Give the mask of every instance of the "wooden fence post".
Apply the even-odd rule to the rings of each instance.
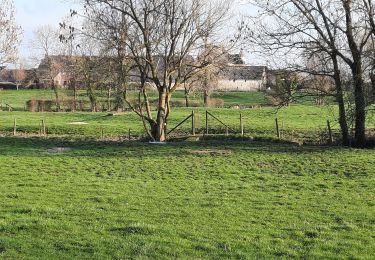
[[[17,123],[16,118],[14,118],[13,131],[13,136],[16,136],[17,128]]]
[[[42,127],[41,131],[43,136],[46,136],[46,127],[44,119],[42,121]]]
[[[130,142],[131,139],[131,129],[129,127],[128,132],[128,138]]]
[[[329,144],[332,144],[333,142],[333,136],[331,127],[330,122],[331,121],[327,120],[327,124],[329,135]]]
[[[278,118],[275,119],[276,127],[277,137],[280,139],[281,138],[279,126]]]
[[[227,126],[226,129],[226,136],[229,136],[229,130]]]
[[[196,130],[195,121],[195,113],[196,112],[192,111],[192,136],[195,136],[196,134],[195,128]]]
[[[240,117],[240,125],[241,135],[243,138],[244,134],[244,129],[243,116],[241,112]]]
[[[206,111],[206,132],[207,136],[209,133],[209,129],[208,126],[209,128],[208,123],[208,111]]]

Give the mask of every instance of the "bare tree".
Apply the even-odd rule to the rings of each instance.
[[[17,48],[19,44],[19,37],[21,33],[21,28],[16,24],[15,19],[15,12],[13,2],[10,0],[2,0],[0,6],[0,66],[10,63],[16,62],[17,54]]]
[[[131,0],[127,1],[113,0],[85,0],[86,11],[90,16],[95,18],[99,28],[108,27],[107,21],[103,22],[103,14],[110,14],[123,22],[117,24],[115,28],[124,44],[123,50],[131,60],[131,65],[136,71],[139,87],[138,103],[135,105],[126,100],[131,109],[140,116],[150,137],[156,141],[166,141],[167,122],[171,111],[170,102],[173,94],[183,81],[186,66],[191,66],[200,69],[208,64],[187,64],[190,56],[198,55],[204,44],[204,40],[208,38],[213,39],[228,11],[229,1],[217,1],[189,0],[185,1],[181,0]],[[157,113],[156,118],[152,113],[147,91],[150,86],[154,87],[158,93]]]
[[[19,87],[26,78],[26,74],[25,70],[21,67],[12,71],[13,76],[12,74],[14,81],[15,79],[17,90],[19,90]]]
[[[53,57],[61,53],[61,45],[59,41],[59,33],[57,29],[49,25],[45,25],[41,26],[34,31],[34,37],[30,44],[32,49],[36,51],[37,55],[36,59],[40,60],[42,57],[42,62],[44,66],[43,71],[43,75],[41,75],[46,84],[48,84],[54,91],[57,110],[60,111],[59,86],[55,82],[55,78],[61,70],[63,62],[57,62]]]
[[[353,92],[355,105],[355,132],[354,143],[358,146],[364,146],[366,141],[365,132],[366,106],[364,88],[363,61],[364,48],[370,39],[369,20],[365,18],[366,14],[363,10],[363,1],[339,0],[332,1],[318,0],[303,0],[267,1],[267,2],[255,0],[254,3],[264,11],[263,24],[258,24],[259,28],[251,35],[255,42],[270,54],[281,54],[294,60],[294,67],[308,73],[327,75],[331,76],[335,81],[336,93],[340,113],[339,120],[344,144],[349,144],[349,135],[344,98],[344,92],[341,75],[343,62],[352,71]],[[300,67],[302,53],[310,55],[317,53],[322,53],[323,63],[328,64],[327,71],[319,71],[309,70]]]

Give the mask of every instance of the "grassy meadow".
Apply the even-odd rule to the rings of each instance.
[[[266,138],[275,138],[276,134],[275,125],[275,118],[278,118],[284,139],[302,142],[306,141],[323,142],[327,139],[327,120],[331,121],[332,127],[338,136],[337,109],[334,105],[330,105],[318,107],[308,103],[303,105],[298,104],[283,108],[263,107],[265,100],[264,94],[259,92],[227,92],[212,93],[212,98],[219,98],[224,100],[225,108],[210,108],[209,111],[229,126],[229,134],[235,135],[240,133],[240,114],[242,114],[244,123],[245,133],[248,136]],[[38,99],[53,99],[53,94],[51,90],[24,90],[20,91],[0,91],[0,99],[3,104],[11,104],[14,108],[13,112],[4,111],[0,113],[0,134],[9,136],[12,132],[14,120],[17,119],[17,130],[19,135],[37,135],[41,120],[45,121],[49,135],[56,136],[76,136],[92,138],[101,137],[103,131],[105,138],[114,138],[128,135],[128,130],[136,138],[145,135],[144,128],[137,115],[132,112],[117,114],[104,112],[92,113],[87,112],[31,113],[24,111],[26,101],[33,98]],[[195,110],[196,116],[197,133],[203,134],[205,127],[205,108],[194,108],[174,107],[168,122],[168,128],[172,129]],[[210,117],[209,122],[210,133],[223,134],[227,131],[224,126]],[[191,122],[187,121],[171,135],[185,135],[191,132]],[[183,92],[177,92],[173,100],[184,101]],[[191,97],[193,101],[202,100],[197,93]],[[243,109],[229,108],[237,105],[247,107]],[[81,90],[80,96],[83,100],[88,99]],[[368,126],[373,127],[375,122],[369,121]],[[77,122],[83,122],[85,125],[73,125]]]
[[[374,257],[375,235],[375,204],[374,200],[375,170],[375,151],[314,147],[303,147],[252,142],[230,142],[174,143],[164,146],[155,146],[139,143],[113,143],[12,138],[0,138],[0,180],[2,188],[0,192],[0,258],[11,259],[68,259],[183,258],[190,259],[209,258],[213,259],[224,258],[250,259],[259,258],[370,258]],[[55,147],[65,147],[64,152],[58,153]]]
[[[375,257],[375,150],[292,144],[259,141],[275,137],[275,117],[281,122],[285,139],[302,141],[317,140],[326,134],[326,119],[331,120],[334,130],[338,134],[337,111],[335,105],[319,107],[307,104],[292,105],[286,108],[259,107],[265,98],[259,93],[217,93],[214,97],[224,99],[226,108],[208,110],[230,126],[232,135],[239,134],[239,114],[243,113],[246,137],[259,137],[259,139],[227,137],[207,138],[200,141],[170,142],[165,145],[154,145],[139,141],[121,142],[112,137],[126,136],[129,128],[134,135],[145,134],[138,118],[132,113],[112,114],[104,112],[96,113],[83,112],[33,113],[22,111],[25,101],[31,98],[49,98],[51,91],[0,91],[0,100],[16,108],[14,112],[1,111],[0,117],[0,259],[253,259],[371,259]],[[193,108],[174,108],[169,123],[173,127],[192,112]],[[198,119],[198,128],[201,134],[204,128],[205,108],[194,108]],[[38,125],[42,119],[46,121],[49,137],[37,137]],[[209,119],[210,132],[225,133],[218,122]],[[190,121],[179,128],[179,134],[190,132]],[[16,138],[11,136],[13,121],[16,117],[18,130]],[[257,106],[251,109],[230,109],[231,105]],[[83,122],[87,125],[70,125],[75,122]],[[370,118],[368,128],[375,127]],[[100,139],[102,128],[106,138]],[[178,93],[177,98],[183,99],[182,93]]]
[[[55,93],[50,89],[44,89],[36,90],[28,89],[19,91],[11,90],[4,90],[0,91],[0,102],[4,107],[6,103],[11,106],[16,111],[25,111],[25,106],[27,101],[32,99],[53,100],[55,99]],[[222,99],[227,107],[239,105],[246,106],[266,105],[265,95],[261,92],[215,92],[211,94],[211,98],[216,99]],[[61,100],[73,99],[73,91],[69,90],[61,89],[59,91],[59,96]],[[183,91],[176,91],[173,96],[173,100],[184,104],[185,100],[185,96]],[[107,92],[105,91],[98,90],[97,93],[98,102],[107,103]],[[201,93],[191,93],[189,99],[193,102],[203,102],[203,97]],[[80,89],[77,96],[78,100],[89,101],[86,91]],[[158,94],[154,91],[150,91],[149,95],[151,100],[156,99]],[[129,91],[130,99],[136,98],[137,94]]]

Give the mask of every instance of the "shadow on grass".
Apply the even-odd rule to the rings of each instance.
[[[54,138],[38,138],[0,137],[0,156],[30,156],[28,157],[51,156],[48,151],[57,148],[70,148],[67,152],[63,149],[61,155],[70,157],[89,156],[97,157],[110,156],[142,157],[151,156],[186,156],[189,151],[193,151],[209,149],[218,150],[247,151],[262,153],[294,153],[298,154],[305,153],[321,153],[328,150],[341,150],[345,148],[339,147],[309,146],[300,146],[295,144],[279,142],[272,142],[268,140],[256,140],[235,138],[230,140],[224,138],[220,140],[208,139],[201,141],[191,142],[187,141],[171,142],[166,145],[151,145],[146,142],[133,142],[103,141],[91,139],[76,139]]]

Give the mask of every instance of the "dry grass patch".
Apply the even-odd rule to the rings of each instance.
[[[218,156],[231,155],[233,152],[230,150],[196,150],[191,152],[193,155],[214,156]]]

